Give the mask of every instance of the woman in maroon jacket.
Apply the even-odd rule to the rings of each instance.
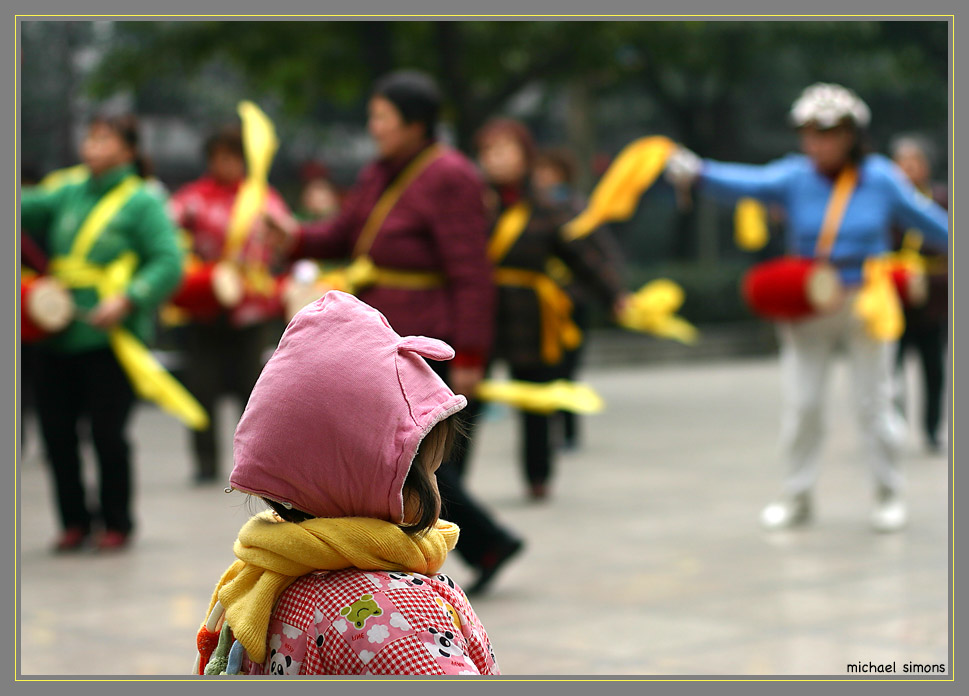
[[[454,391],[471,399],[483,375],[493,336],[495,300],[493,269],[487,255],[489,222],[484,205],[485,188],[473,165],[465,156],[435,140],[434,132],[441,100],[436,85],[426,74],[400,70],[377,82],[368,106],[368,129],[377,147],[379,158],[364,168],[335,220],[295,227],[277,220],[277,241],[291,257],[342,258],[353,260],[355,282],[352,290],[362,300],[382,312],[399,333],[439,338],[453,346],[456,356],[450,363],[429,362]],[[457,549],[479,575],[469,592],[480,592],[492,579],[497,569],[521,548],[522,542],[498,526],[465,493],[459,479],[460,461],[445,462],[438,474],[449,517],[463,529]],[[466,456],[477,410],[470,408],[466,421],[469,437],[463,449]]]

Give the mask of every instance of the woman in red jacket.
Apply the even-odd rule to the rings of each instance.
[[[272,291],[274,274],[280,269],[270,269],[270,252],[262,243],[261,218],[256,217],[236,251],[232,250],[229,229],[237,199],[247,171],[241,126],[234,123],[225,125],[207,138],[204,149],[208,169],[202,177],[185,185],[174,193],[170,201],[171,216],[191,241],[191,252],[204,264],[224,260],[236,263],[248,274],[257,273],[270,290],[248,291],[236,307],[219,311],[192,312],[184,328],[187,359],[186,384],[208,413],[216,414],[219,396],[228,391],[244,406],[263,366],[263,354],[279,337],[277,321],[282,309]],[[220,456],[217,428],[191,432],[196,483],[210,483],[217,480]],[[287,206],[275,189],[269,187],[263,208],[281,217],[290,214]]]
[[[440,143],[434,136],[441,98],[432,78],[419,72],[403,71],[390,74],[377,82],[368,106],[368,129],[380,156],[364,168],[335,220],[296,227],[277,220],[276,241],[291,257],[346,258],[352,259],[353,292],[363,301],[380,310],[400,333],[443,339],[455,348],[455,358],[449,363],[429,363],[456,393],[471,398],[483,375],[493,335],[495,294],[487,248],[489,224],[484,205],[485,188],[472,163],[459,152]],[[484,589],[500,566],[519,550],[522,542],[497,525],[464,491],[458,478],[461,462],[452,459],[442,466],[439,476],[448,516],[463,529],[458,551],[479,574],[470,594]],[[462,449],[466,458],[477,410],[471,407],[465,421],[469,436]]]

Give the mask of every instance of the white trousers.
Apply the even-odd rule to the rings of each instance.
[[[824,429],[823,406],[829,369],[839,347],[844,347],[852,378],[854,408],[861,430],[863,455],[872,472],[877,487],[897,492],[903,484],[897,458],[905,431],[904,423],[895,412],[891,402],[892,382],[890,365],[892,344],[876,340],[868,336],[861,321],[854,316],[852,310],[856,292],[850,292],[840,310],[831,314],[793,322],[778,323],[781,352],[782,383],[784,400],[781,445],[787,471],[784,490],[789,496],[809,491],[817,481],[819,458]]]

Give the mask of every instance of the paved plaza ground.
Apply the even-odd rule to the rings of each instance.
[[[777,458],[779,371],[774,357],[739,360],[588,369],[584,377],[608,402],[606,413],[584,419],[582,449],[560,457],[551,500],[538,505],[526,502],[517,459],[517,420],[505,410],[493,410],[479,432],[469,486],[507,524],[527,539],[528,550],[499,577],[491,593],[473,603],[491,637],[503,673],[521,675],[845,675],[848,663],[948,664],[949,465],[944,455],[926,455],[915,429],[904,456],[912,523],[902,534],[877,535],[868,528],[872,482],[859,457],[859,440],[850,406],[848,376],[842,364],[831,375],[829,424],[814,524],[806,529],[770,535],[757,528],[757,512],[777,491],[781,473]],[[47,550],[56,532],[48,481],[32,430],[20,465],[22,514],[20,526],[21,672],[25,675],[185,674],[191,668],[195,635],[216,579],[232,561],[231,544],[249,514],[243,495],[191,484],[186,434],[176,422],[152,408],[141,407],[135,419],[138,535],[131,550],[114,556],[54,556]],[[444,570],[465,584],[472,577],[455,554]],[[219,422],[228,443],[238,413],[227,403]]]

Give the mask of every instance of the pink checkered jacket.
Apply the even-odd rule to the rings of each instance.
[[[268,654],[264,664],[254,664],[245,657],[241,672],[253,675],[495,675],[500,673],[486,632],[461,589],[446,575],[425,576],[418,573],[350,569],[337,571],[318,571],[301,577],[283,593],[271,616],[268,632]]]

